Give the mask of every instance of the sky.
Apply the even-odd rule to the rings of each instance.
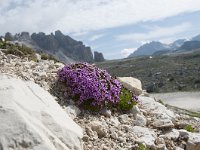
[[[0,35],[4,35],[7,31],[13,34],[18,33],[23,31],[27,31],[31,33],[36,32],[44,32],[48,34],[57,30],[61,31],[65,34],[70,36],[76,40],[82,41],[85,45],[90,46],[93,51],[98,51],[103,53],[106,59],[119,59],[127,57],[131,53],[135,51],[138,47],[145,43],[152,41],[159,41],[165,43],[170,43],[177,39],[188,39],[200,33],[200,0],[0,0]]]

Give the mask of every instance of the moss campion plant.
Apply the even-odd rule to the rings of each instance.
[[[194,127],[193,129],[192,125],[187,125],[183,128],[189,132],[194,132]]]
[[[101,109],[107,107],[116,107],[123,110],[127,110],[131,108],[134,104],[135,105],[137,101],[137,97],[131,93],[131,92],[126,89],[122,87],[121,83],[116,79],[114,78],[104,70],[102,70],[94,66],[87,63],[79,63],[75,64],[67,65],[58,72],[59,80],[59,81],[63,82],[66,86],[66,92],[67,96],[73,99],[77,102],[78,105],[82,105],[84,106],[85,104],[91,108],[93,107]]]

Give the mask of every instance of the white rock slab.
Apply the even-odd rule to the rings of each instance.
[[[154,115],[153,116],[157,119],[170,119],[170,120],[174,118],[175,118],[175,114],[171,111],[169,110],[163,105],[157,102],[152,98],[149,97],[139,96],[139,101],[140,101],[143,108],[144,109],[149,113]]]
[[[82,146],[81,139],[83,135],[82,130],[65,112],[57,103],[51,95],[33,82],[25,82],[18,79],[15,79],[5,75],[0,74],[0,148],[7,150],[11,149],[14,150],[24,149],[29,150],[81,150]]]

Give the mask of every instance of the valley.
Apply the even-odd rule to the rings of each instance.
[[[97,66],[108,71],[108,72],[114,76],[123,76],[121,77],[129,76],[137,78],[142,81],[143,89],[150,93],[163,93],[167,92],[186,91],[200,91],[200,49],[196,49],[196,50],[179,53],[175,53],[168,55],[148,56],[130,58],[118,60],[107,61],[100,63],[96,63]]]

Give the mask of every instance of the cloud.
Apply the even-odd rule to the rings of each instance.
[[[90,40],[88,41],[94,41],[98,39],[103,37],[104,36],[106,35],[104,34],[96,34],[98,35],[94,35],[88,39]]]
[[[71,33],[71,36],[78,37],[84,36],[87,35],[88,32],[86,31],[79,31],[81,32],[77,32]]]
[[[149,40],[140,40],[142,41],[137,40],[136,42],[140,44],[141,45],[142,45],[152,42]]]
[[[121,53],[123,56],[123,57],[127,57],[137,49],[138,48],[126,48],[122,50]]]
[[[173,36],[176,34],[184,32],[191,28],[192,25],[191,24],[186,22],[187,23],[183,23],[175,26],[169,27],[156,27],[152,30],[146,33],[139,33],[123,34],[119,35],[115,38],[118,40],[133,41],[148,41],[157,40],[159,39],[168,37]]]
[[[171,37],[171,38],[170,37],[169,38],[164,38],[159,40],[161,42],[166,44],[169,44],[175,41],[175,40],[180,39],[176,37],[176,38],[175,37]],[[180,37],[181,38],[181,37]]]
[[[87,31],[98,30],[108,28],[117,27],[125,25],[134,24],[145,21],[153,21],[162,19],[182,13],[188,12],[192,12],[200,10],[200,0],[133,0],[68,0],[0,0],[0,25],[1,33],[8,31],[12,32],[27,31],[31,32],[38,31],[43,31],[48,33],[55,30],[59,29],[66,33],[71,33]]]

